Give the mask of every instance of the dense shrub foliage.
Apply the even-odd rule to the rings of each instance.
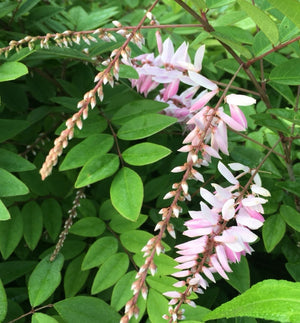
[[[300,4],[298,0],[124,0],[79,1],[3,0],[0,6],[0,322],[66,323],[127,322],[176,322],[183,319],[188,323],[209,321],[220,322],[300,321],[300,161],[299,103],[300,91]]]

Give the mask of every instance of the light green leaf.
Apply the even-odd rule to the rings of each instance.
[[[80,172],[77,179],[75,183],[75,187],[78,188],[91,184],[106,178],[112,175],[116,172],[119,167],[119,157],[114,154],[107,154],[103,155],[97,155],[90,159],[84,166]]]
[[[110,188],[111,201],[114,207],[121,215],[127,219],[132,221],[136,221],[140,213],[141,208],[143,199],[143,184],[141,179],[139,175],[134,171],[124,166],[117,174],[114,178]]]
[[[76,168],[84,165],[88,160],[92,158],[96,155],[98,156],[102,155],[106,153],[110,150],[112,146],[114,141],[112,136],[107,134],[95,134],[88,137],[84,140],[72,148],[67,154],[64,160],[59,168],[61,171]]]
[[[286,225],[282,217],[278,214],[274,215],[273,215],[266,219],[264,223],[263,230],[262,229],[264,245],[265,245],[267,252],[271,252],[284,236],[286,228]]]
[[[117,253],[108,258],[100,268],[97,273],[93,282],[91,293],[96,294],[114,285],[126,272],[128,268],[129,264],[129,259],[127,254],[123,253]]]
[[[30,192],[27,187],[27,186],[16,177],[7,171],[3,169],[0,168],[0,196],[3,197],[13,196],[20,195],[24,195]]]
[[[120,78],[134,79],[138,79],[139,77],[138,73],[137,72],[133,67],[126,65],[121,64],[120,66],[119,75]]]
[[[169,116],[157,114],[149,114],[140,116],[134,118],[129,121],[125,122],[119,130],[117,135],[120,139],[127,140],[133,140],[145,138],[157,133],[175,123],[178,119]]]
[[[6,315],[7,311],[7,299],[4,287],[3,286],[1,279],[0,280],[0,305],[1,303],[0,310],[0,321],[1,323],[4,319]]]
[[[0,82],[8,81],[16,79],[28,73],[28,71],[27,67],[23,63],[17,62],[6,62],[1,65],[0,66]]]
[[[32,317],[31,323],[58,323],[58,321],[54,318],[50,316],[43,313],[34,313],[34,315]]]
[[[151,288],[149,291],[149,293],[147,301],[147,311],[151,322],[160,323],[162,323],[167,322],[161,317],[165,314],[168,314],[168,310],[169,306],[168,304],[168,300],[158,292]]]
[[[86,270],[95,267],[99,266],[105,262],[109,257],[110,256],[116,253],[118,249],[118,241],[113,237],[104,237],[95,241],[89,248],[83,260],[82,265],[82,270]]]
[[[49,235],[52,239],[54,241],[58,236],[61,230],[62,218],[62,209],[60,205],[56,200],[52,198],[47,198],[49,199],[44,200],[41,205],[43,216],[43,222],[46,229]]]
[[[28,284],[28,288],[30,304],[34,307],[39,305],[52,295],[55,290],[59,285],[61,280],[61,270],[63,265],[64,259],[63,254],[58,254],[55,260],[52,262],[49,261],[50,255],[46,256],[35,268],[29,278]]]
[[[68,298],[54,304],[54,309],[58,312],[65,322],[80,323],[86,322],[91,323],[99,323],[99,318],[105,318],[105,323],[115,323],[120,321],[121,317],[116,311],[105,302],[99,298],[94,297],[82,296],[77,296],[72,298]]]
[[[276,25],[274,21],[264,12],[256,6],[253,5],[249,3],[245,0],[237,0],[242,10],[246,12],[257,25],[266,36],[268,37],[272,44],[276,44],[278,42],[279,38],[279,33]]]
[[[276,82],[281,84],[294,85],[299,85],[300,83],[300,58],[293,58],[275,67],[271,72],[269,77],[271,81]]]
[[[11,215],[11,219],[8,221],[0,221],[0,250],[3,258],[6,259],[13,253],[15,249],[18,245],[23,235],[23,223],[21,214],[17,206],[9,208],[9,211]]]
[[[287,224],[297,231],[300,232],[300,213],[298,212],[293,208],[287,205],[281,205],[280,210],[280,214]]]
[[[150,164],[155,162],[165,157],[171,153],[171,150],[161,145],[159,145],[151,143],[141,143],[130,147],[123,152],[122,156],[125,162],[131,165],[138,166],[140,166]]]
[[[286,16],[300,28],[300,5],[299,1],[295,0],[284,0],[286,1],[278,0],[268,0],[268,2],[274,6],[274,7],[280,11]]]
[[[243,294],[236,297],[232,300],[222,305],[214,310],[204,317],[204,320],[209,320],[223,318],[242,317],[246,316],[260,318],[267,320],[296,323],[300,321],[300,284],[282,280],[279,281],[275,280],[266,280],[253,286]]]
[[[0,130],[1,128],[0,137],[0,142],[2,142],[8,139],[10,139],[17,135],[17,134],[21,132],[29,126],[31,124],[27,121],[23,120],[3,119],[0,119]]]
[[[120,239],[122,244],[128,251],[136,253],[140,252],[141,250],[153,236],[153,235],[146,231],[138,230],[133,230],[122,233],[120,236]]]
[[[25,171],[32,170],[36,168],[36,166],[24,158],[17,154],[11,151],[4,149],[0,148],[0,168],[3,168],[10,172],[20,172]]]
[[[81,219],[73,224],[69,231],[70,233],[86,237],[96,237],[102,234],[105,230],[105,223],[100,219],[96,217],[86,217],[82,219]]]
[[[42,211],[40,207],[35,201],[32,201],[25,204],[22,210],[23,225],[24,231],[24,238],[28,246],[31,250],[34,250],[38,243],[42,233],[43,223],[43,218]]]
[[[160,112],[161,111],[168,106],[166,103],[156,101],[152,100],[145,99],[141,100],[132,101],[126,104],[116,111],[112,118],[112,122],[121,125],[130,120],[136,117],[147,114],[152,113]]]
[[[64,289],[66,298],[72,297],[76,295],[84,285],[89,275],[89,271],[83,271],[81,270],[81,266],[83,258],[86,255],[82,254],[80,256],[71,261],[66,270],[64,278]]]
[[[0,199],[0,221],[5,221],[10,219],[11,218],[9,212],[2,201]]]

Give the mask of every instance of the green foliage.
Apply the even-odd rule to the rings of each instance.
[[[228,130],[229,156],[220,153],[224,163],[235,162],[247,165],[253,170],[262,163],[259,172],[263,185],[272,193],[264,207],[264,226],[258,229],[254,257],[242,257],[240,262],[230,264],[227,284],[216,274],[216,284],[209,283],[202,296],[192,290],[186,297],[195,307],[182,304],[186,323],[214,320],[218,322],[256,322],[255,318],[283,322],[299,322],[300,241],[300,116],[299,112],[300,56],[300,5],[298,0],[264,0],[252,2],[247,0],[187,0],[188,11],[181,6],[182,1],[160,0],[153,10],[155,20],[146,19],[141,33],[146,41],[142,45],[129,42],[121,51],[122,58],[103,82],[103,97],[96,75],[104,71],[118,54],[132,29],[127,27],[137,26],[154,0],[56,1],[20,0],[3,0],[0,6],[0,323],[11,321],[41,323],[119,322],[133,295],[134,284],[143,271],[143,265],[153,258],[155,266],[146,269],[144,291],[148,289],[147,300],[141,292],[135,300],[139,310],[128,322],[167,323],[161,316],[168,315],[169,299],[162,294],[170,291],[185,292],[187,286],[173,287],[179,280],[171,276],[176,271],[175,246],[189,240],[182,235],[191,210],[199,210],[199,187],[209,188],[208,182],[221,183],[225,181],[216,172],[216,159],[207,167],[199,168],[205,183],[193,182],[185,172],[169,173],[174,167],[187,164],[186,154],[178,151],[191,127],[171,116],[166,108],[171,104],[181,108],[179,96],[163,100],[161,91],[168,82],[143,96],[132,86],[140,77],[135,67],[141,63],[134,60],[132,66],[124,64],[127,54],[133,57],[153,52],[158,55],[153,24],[175,24],[160,30],[163,41],[169,36],[176,50],[184,41],[188,44],[191,59],[201,45],[206,45],[201,75],[215,81],[220,90],[208,105],[215,106],[223,94],[246,94],[256,99],[256,105],[240,107],[247,119],[248,127],[242,135]],[[179,218],[167,210],[175,205],[163,196],[182,185],[183,175],[189,186],[191,201],[178,203],[182,211]],[[55,164],[51,175],[42,181],[39,172],[50,150],[51,155],[47,162]],[[70,130],[71,121],[76,124],[74,132],[67,134],[60,150],[54,142],[64,129]],[[162,219],[172,214],[170,224],[161,231]],[[156,251],[150,248],[159,235],[163,240]],[[119,21],[126,31],[116,33],[114,20]],[[173,63],[165,62],[166,70],[171,72]],[[179,94],[189,86],[180,82]],[[224,112],[229,113],[228,104],[222,100]],[[173,226],[177,241],[171,238]],[[89,107],[83,112],[82,107],[89,101]],[[151,56],[143,57],[151,65]],[[196,97],[204,88],[198,87]],[[226,88],[235,74],[231,87]],[[98,28],[110,28],[106,33]],[[212,122],[219,123],[219,116]]]

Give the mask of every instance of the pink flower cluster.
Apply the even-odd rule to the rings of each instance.
[[[199,293],[203,293],[203,289],[206,289],[208,285],[208,280],[215,282],[214,273],[217,273],[224,278],[228,279],[226,272],[231,272],[230,263],[239,262],[242,255],[249,254],[253,251],[250,245],[257,239],[257,235],[251,231],[259,228],[263,225],[264,219],[262,215],[264,211],[262,205],[268,201],[264,198],[270,196],[269,191],[262,187],[260,178],[258,174],[255,175],[249,192],[245,191],[239,180],[243,176],[247,174],[253,174],[255,170],[252,170],[248,167],[238,163],[228,164],[232,171],[243,171],[238,176],[234,176],[230,170],[221,162],[218,162],[218,169],[222,176],[231,184],[227,187],[223,187],[217,184],[212,184],[214,191],[211,192],[204,188],[199,189],[203,201],[200,202],[200,211],[190,211],[189,213],[192,219],[185,222],[187,230],[182,233],[193,240],[177,245],[178,253],[180,256],[175,259],[179,264],[176,268],[181,270],[173,274],[174,277],[181,278],[186,277],[185,280],[177,282],[174,287],[188,286],[188,292],[184,297],[184,301],[191,305],[194,305],[192,301],[185,298],[193,291]],[[182,293],[177,292],[166,292],[164,295],[172,298],[169,304],[174,305],[182,298]]]

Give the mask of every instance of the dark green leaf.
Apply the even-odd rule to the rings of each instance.
[[[112,230],[118,233],[122,233],[127,231],[136,229],[140,227],[147,219],[147,216],[142,214],[139,215],[138,219],[134,222],[128,220],[123,217],[118,213],[114,215],[113,216],[111,221],[109,224]]]
[[[8,1],[10,2],[4,1],[6,2],[1,3],[0,6],[0,18],[1,18],[7,15],[8,13],[13,12],[13,11],[18,4],[13,2]]]
[[[300,184],[299,182],[289,181],[283,181],[285,182],[280,182],[276,183],[276,186],[288,191],[300,197]]]
[[[140,213],[141,208],[143,199],[143,184],[141,179],[138,174],[134,171],[124,166],[117,174],[114,178],[110,188],[111,201],[114,207],[121,215],[127,219],[132,221],[136,221]]]
[[[81,266],[84,255],[85,254],[83,254],[73,260],[68,266],[64,277],[64,289],[66,298],[72,297],[76,295],[84,285],[88,277],[89,273],[89,271],[81,271]]]
[[[215,64],[215,66],[229,73],[234,75],[239,68],[239,64],[234,60],[236,59],[224,59],[217,61]],[[243,69],[241,69],[238,74],[237,76],[241,78],[249,80],[247,75]],[[255,70],[250,67],[251,72],[255,75],[257,75],[256,74]]]
[[[82,166],[92,158],[97,155],[98,156],[102,155],[108,152],[111,148],[113,144],[113,136],[106,134],[95,134],[88,137],[80,143],[78,144],[69,151],[66,156],[59,168],[61,171],[76,168]]]
[[[55,241],[55,240],[58,236],[61,230],[62,218],[62,210],[60,205],[55,199],[51,198],[44,200],[41,205],[42,210],[43,214],[43,222],[46,229],[50,237]]]
[[[168,106],[166,103],[164,103],[156,101],[144,99],[145,100],[138,100],[130,102],[126,104],[116,111],[112,118],[112,121],[117,124],[121,125],[130,120],[136,117],[147,114],[152,113],[160,112],[161,111]]]
[[[29,161],[17,154],[8,150],[7,150],[0,148],[0,167],[5,169],[10,172],[20,172],[25,171],[32,170],[36,168],[34,164],[30,163]]]
[[[238,291],[241,293],[245,292],[246,290],[250,288],[250,275],[248,263],[246,257],[242,257],[240,262],[230,264],[232,271],[231,273],[227,273],[227,274],[230,280],[226,281]]]
[[[300,261],[292,263],[287,263],[285,264],[286,268],[289,273],[294,279],[295,281],[299,282],[300,280]]]
[[[282,280],[279,281],[275,280],[266,280],[256,284],[243,294],[224,304],[214,310],[204,317],[204,320],[208,320],[222,318],[228,318],[244,316],[261,318],[267,320],[273,320],[283,322],[288,322],[297,323],[300,319],[299,305],[300,295],[300,283],[295,283]]]
[[[26,203],[22,210],[23,225],[24,231],[24,238],[28,246],[31,250],[34,250],[38,243],[42,233],[43,223],[43,218],[42,211],[40,207],[35,201],[31,201],[31,202]]]
[[[108,258],[103,264],[98,271],[93,282],[91,293],[96,294],[114,285],[126,272],[128,268],[129,264],[129,259],[127,254],[123,253],[117,253]]]
[[[80,236],[89,237],[96,237],[102,234],[105,230],[105,223],[100,219],[96,217],[88,217],[81,219],[73,224],[74,225],[70,228],[69,232]]]
[[[61,271],[64,261],[64,257],[60,254],[58,254],[55,260],[51,262],[49,261],[50,255],[46,256],[35,268],[30,277],[28,283],[28,288],[30,304],[35,307],[39,305],[44,302],[47,298],[51,296],[55,290],[59,286],[61,279]]]
[[[104,237],[97,240],[91,245],[84,258],[82,264],[82,270],[86,270],[95,267],[99,266],[105,262],[109,257],[110,256],[116,253],[118,249],[118,241],[113,237]]]
[[[30,125],[29,122],[28,122],[24,120],[16,120],[4,119],[0,119],[0,130],[1,128],[0,137],[0,142],[2,142],[8,139],[10,139],[17,135],[17,134],[21,132],[25,129]]]
[[[177,122],[177,119],[165,115],[153,114],[147,114],[134,118],[129,121],[125,122],[119,130],[117,135],[120,139],[127,140],[132,140],[141,139],[152,135],[164,129]]]
[[[7,284],[24,275],[31,271],[35,266],[38,263],[35,261],[31,261],[27,260],[21,261],[17,260],[19,261],[8,261],[1,263],[0,264],[0,276],[2,280],[3,284]]]
[[[28,73],[28,71],[27,67],[23,64],[19,62],[6,62],[1,65],[0,66],[0,82],[8,81],[16,79]]]
[[[99,323],[99,318],[105,318],[105,323],[114,323],[119,322],[121,317],[115,310],[102,300],[98,298],[94,297],[82,296],[78,296],[66,299],[61,301],[54,304],[54,307],[63,319],[65,322],[80,323],[86,322],[91,323]]]
[[[267,252],[271,252],[284,236],[286,228],[285,222],[279,214],[278,214],[270,216],[266,221],[265,221],[262,232],[263,232],[263,239],[265,247],[267,251]]]
[[[287,205],[282,205],[280,208],[280,214],[287,224],[297,231],[300,232],[300,213],[298,212],[293,208]]]
[[[130,147],[123,152],[122,156],[125,162],[131,165],[138,166],[140,166],[150,164],[155,162],[165,157],[171,153],[171,150],[161,145],[159,145],[151,143],[141,143]]]
[[[293,58],[275,67],[271,72],[269,77],[271,81],[276,82],[281,84],[294,85],[299,85],[300,83],[300,58]]]
[[[18,245],[23,235],[23,223],[21,213],[17,207],[13,207],[9,209],[11,215],[11,219],[4,222],[0,221],[0,250],[3,258],[6,259],[13,253],[15,249]]]

